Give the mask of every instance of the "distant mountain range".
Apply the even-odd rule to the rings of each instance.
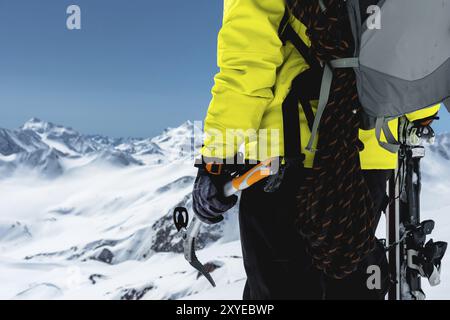
[[[141,139],[135,138],[111,138],[99,135],[84,135],[70,128],[33,118],[25,123],[22,127],[16,130],[0,129],[0,176],[8,176],[20,169],[31,169],[39,172],[48,177],[59,176],[68,169],[82,165],[87,165],[95,163],[102,163],[121,167],[135,165],[155,164],[167,161],[181,160],[188,157],[192,157],[194,131],[201,137],[200,129],[194,127],[193,123],[188,121],[177,128],[166,129],[159,137]]]
[[[172,212],[175,206],[185,206],[192,216],[191,193],[196,171],[193,165],[192,148],[201,146],[193,140],[194,133],[201,136],[201,130],[189,121],[176,128],[170,128],[153,138],[111,138],[99,135],[84,135],[70,128],[32,118],[17,130],[0,129],[0,299],[240,299],[245,281],[237,222],[237,206],[228,213],[224,223],[212,226],[204,226],[197,243],[199,259],[207,264],[218,286],[214,289],[184,260],[182,240],[173,225]],[[449,241],[450,182],[450,134],[437,136],[436,144],[428,147],[428,153],[423,163],[424,180],[423,197],[424,217],[436,219],[436,239]],[[443,285],[428,290],[434,298],[448,297],[450,285],[449,256],[443,263]]]
[[[186,206],[192,215],[191,193],[196,171],[193,165],[193,147],[199,148],[201,142],[195,145],[194,133],[201,138],[201,130],[188,121],[176,128],[168,128],[155,138],[130,138],[118,139],[97,135],[83,135],[73,129],[34,118],[16,130],[0,129],[0,274],[11,274],[10,281],[1,281],[0,298],[66,298],[89,297],[99,299],[134,299],[149,298],[173,299],[185,297],[201,291],[198,285],[208,288],[209,284],[196,280],[197,272],[184,261],[182,241],[173,224],[172,213],[174,206]],[[198,249],[217,245],[218,240],[226,245],[233,243],[235,248],[239,249],[236,208],[228,215],[225,223],[207,228],[208,232],[202,232],[197,242]],[[218,268],[224,266],[224,260],[239,260],[239,253],[233,252],[232,257],[208,261]],[[44,272],[38,281],[34,272]],[[75,286],[68,284],[68,280],[79,284]],[[127,269],[117,273],[125,264]],[[242,279],[242,270],[237,276]]]

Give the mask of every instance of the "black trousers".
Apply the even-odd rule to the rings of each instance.
[[[305,242],[295,229],[294,223],[296,214],[295,201],[298,180],[295,175],[290,174],[277,192],[267,193],[263,190],[264,184],[259,184],[243,192],[240,204],[240,227],[244,264],[247,275],[247,279],[243,299],[248,300],[287,299],[297,300],[314,299],[382,299],[384,293],[377,290],[369,290],[366,283],[369,276],[367,272],[367,265],[378,264],[383,270],[387,268],[386,256],[381,245],[366,260],[355,273],[342,280],[336,280],[329,278],[312,266],[311,261],[305,250]],[[364,173],[374,201],[379,209],[376,213],[379,218],[386,195],[386,183],[392,173],[392,170],[371,170]]]

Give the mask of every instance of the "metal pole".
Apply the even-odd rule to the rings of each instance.
[[[388,188],[388,192],[390,199],[394,199],[390,203],[387,209],[387,217],[386,221],[387,229],[387,244],[390,249],[388,253],[389,271],[391,278],[395,283],[390,288],[388,294],[388,300],[400,300],[401,296],[400,265],[400,249],[398,245],[394,245],[400,240],[399,227],[400,222],[399,215],[399,201],[398,197],[399,193],[399,182],[396,178],[398,175],[398,169],[396,169],[393,177],[389,181]]]

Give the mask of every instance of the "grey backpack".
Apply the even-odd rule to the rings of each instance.
[[[378,141],[382,147],[394,153],[398,151],[398,144],[388,126],[388,121],[416,111],[442,103],[450,110],[450,0],[383,0],[379,1],[357,0],[347,0],[347,6],[356,47],[355,57],[331,61],[325,66],[318,108],[308,149],[312,151],[312,145],[320,123],[320,119],[327,104],[333,75],[332,68],[353,68],[356,74],[358,94],[364,111],[365,129],[375,129]],[[372,10],[378,14],[379,26],[369,24],[369,20],[363,21],[367,9]],[[388,143],[381,141],[381,131],[385,136]],[[322,10],[327,10],[322,1],[320,0]],[[375,3],[376,7],[368,6],[368,2]]]

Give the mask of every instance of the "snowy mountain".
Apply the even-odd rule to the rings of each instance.
[[[98,135],[83,135],[70,128],[38,120],[32,119],[16,130],[0,129],[0,284],[0,299],[240,299],[245,281],[239,238],[236,209],[227,214],[225,223],[204,228],[198,243],[198,256],[202,262],[207,263],[218,286],[214,289],[183,259],[181,239],[173,226],[172,211],[175,206],[186,206],[192,215],[191,191],[196,171],[193,167],[192,149],[200,145],[194,138],[194,132],[199,135],[202,130],[189,121],[179,127],[166,129],[161,135],[153,138],[111,138]],[[434,146],[430,146],[424,166],[424,215],[437,220],[435,238],[450,241],[450,198],[445,196],[450,193],[450,135],[441,135]],[[426,291],[431,298],[449,298],[450,280],[450,261],[447,257],[443,269],[443,285]]]
[[[72,129],[32,118],[18,130],[0,130],[0,263],[0,298],[25,299],[29,298],[172,299],[185,297],[208,288],[209,284],[197,279],[197,273],[183,260],[181,239],[173,226],[172,211],[175,206],[185,206],[191,211],[190,194],[196,171],[193,167],[193,147],[194,134],[202,131],[189,121],[179,127],[166,129],[160,136],[144,139],[116,139],[95,135],[83,135]],[[236,226],[236,214],[231,213],[225,224],[210,227],[201,236],[197,245],[206,252],[219,246],[231,247],[229,257],[223,255],[208,262],[220,273],[228,273],[235,268],[240,269],[238,233]],[[242,279],[242,269],[237,275]]]
[[[194,130],[201,137],[200,128],[195,128],[191,122],[187,122],[177,128],[165,130],[163,134],[152,139],[116,139],[98,135],[84,135],[70,128],[33,118],[24,124],[20,129],[14,130],[0,129],[0,178],[11,175],[16,171],[30,170],[43,176],[53,178],[61,175],[68,170],[82,166],[101,164],[122,167],[146,165],[192,158]]]
[[[4,175],[9,174],[20,167],[26,167],[40,170],[43,174],[51,176],[60,174],[62,170],[59,160],[60,153],[57,150],[49,148],[42,140],[40,136],[35,131],[22,130],[8,131],[10,130],[0,129],[0,172]]]

